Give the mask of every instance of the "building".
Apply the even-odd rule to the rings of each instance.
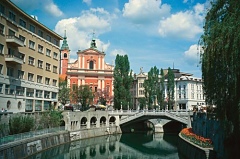
[[[69,47],[67,43],[67,37],[65,32],[63,43],[61,49],[61,77],[66,74],[67,82],[69,86],[69,87],[87,85],[91,88],[92,92],[94,92],[95,96],[94,100],[92,104],[97,104],[99,101],[99,94],[103,95],[101,97],[105,98],[107,100],[107,104],[112,104],[113,92],[113,65],[112,65],[105,63],[105,55],[106,55],[103,51],[99,51],[97,48],[96,42],[94,38],[91,41],[90,47],[88,49],[82,50],[78,50],[77,54],[77,58],[74,62],[70,62],[70,52]]]
[[[205,105],[205,100],[203,88],[203,80],[200,78],[193,77],[193,75],[188,73],[180,72],[180,70],[178,69],[172,69],[175,79],[174,78],[175,83],[174,92],[174,97],[175,105],[170,109],[191,109],[192,111],[193,107],[195,107],[203,105]],[[148,77],[147,73],[142,72],[142,69],[139,74],[135,74],[134,76],[134,80],[132,88],[133,102],[133,106],[134,108],[138,108],[139,103],[138,99],[144,97],[145,97],[143,84],[144,82]],[[165,91],[165,100],[167,100],[167,81],[166,77],[168,73],[168,69],[164,69],[163,72],[164,72],[165,84],[164,83],[165,87],[164,93]],[[159,78],[161,78],[160,75]]]
[[[0,3],[0,104],[1,102],[0,108],[10,112],[37,112],[49,109],[51,105],[57,106],[58,93],[59,63],[60,51],[59,44],[62,37],[39,22],[35,16],[31,16],[26,13],[9,0],[1,0]]]

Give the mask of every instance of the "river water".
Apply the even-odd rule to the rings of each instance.
[[[123,134],[104,136],[93,138],[80,140],[69,143],[55,147],[34,155],[28,158],[35,159],[186,159],[178,152],[177,145],[178,136],[176,135],[159,133],[155,134],[149,132],[147,133],[139,133]]]

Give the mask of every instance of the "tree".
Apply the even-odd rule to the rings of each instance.
[[[23,132],[28,132],[34,128],[34,121],[33,117],[31,117],[27,115],[22,116],[18,115],[19,116],[12,117],[10,118],[9,123],[9,132],[10,130],[9,134],[11,135],[14,134],[25,133]]]
[[[64,105],[69,101],[70,89],[69,87],[68,89],[67,82],[67,81],[61,78],[59,78],[59,89],[58,98],[59,102],[60,102]]]
[[[204,82],[204,88],[206,100],[209,104],[214,104],[218,107],[216,111],[219,120],[227,124],[224,124],[224,129],[226,136],[226,141],[230,144],[225,148],[229,148],[234,152],[228,153],[230,154],[239,155],[239,151],[240,136],[239,138],[240,130],[240,62],[240,29],[240,9],[239,1],[233,0],[219,0],[212,2],[212,8],[208,12],[205,18],[204,33],[200,40],[200,44],[202,47],[201,53],[202,75]]]
[[[154,102],[158,99],[156,97],[160,95],[160,91],[159,74],[159,69],[155,66],[153,67],[152,67],[148,73],[148,78],[144,81],[143,86],[145,90],[145,98],[146,98],[149,109],[153,108],[152,104],[157,104]]]
[[[174,74],[171,68],[169,66],[168,70],[167,79],[167,95],[168,109],[172,108],[173,107],[174,99]]]
[[[159,92],[160,90],[158,97],[158,101],[162,110],[163,109],[166,107],[164,107],[164,103],[165,89],[165,85],[164,81],[165,83],[165,78],[164,73],[162,68],[160,72],[161,77],[160,82],[160,87]]]
[[[82,110],[87,110],[88,106],[91,104],[92,104],[94,96],[94,95],[91,88],[87,85],[83,85],[79,86],[75,91],[77,92],[75,92],[77,97],[77,101],[81,103],[82,107]]]
[[[51,110],[49,111],[43,112],[40,120],[39,121],[39,125],[37,129],[51,128],[55,127],[59,127],[61,123],[63,117],[61,113],[62,113],[61,111]]]
[[[130,106],[131,104],[131,95],[130,90],[133,80],[132,75],[132,71],[130,71],[130,66],[129,62],[128,57],[127,55],[121,56],[123,55],[117,55],[115,60],[114,77],[114,103],[115,109],[120,109],[122,104],[123,109],[127,109],[129,103]]]

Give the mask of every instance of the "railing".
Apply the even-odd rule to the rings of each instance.
[[[24,133],[16,134],[7,136],[0,138],[0,145],[2,145],[12,142],[19,141],[25,139],[36,137],[42,135],[53,133],[61,131],[65,131],[65,126],[61,126],[63,127],[58,127],[45,129],[33,131],[28,132]]]

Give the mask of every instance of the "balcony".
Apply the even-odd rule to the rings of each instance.
[[[24,41],[20,40],[19,38],[14,35],[7,35],[6,38],[6,42],[9,43],[10,43],[15,46],[19,47],[23,47],[24,45]]]
[[[7,62],[11,62],[17,64],[23,64],[23,59],[22,59],[19,57],[13,54],[5,54],[5,61]]]

